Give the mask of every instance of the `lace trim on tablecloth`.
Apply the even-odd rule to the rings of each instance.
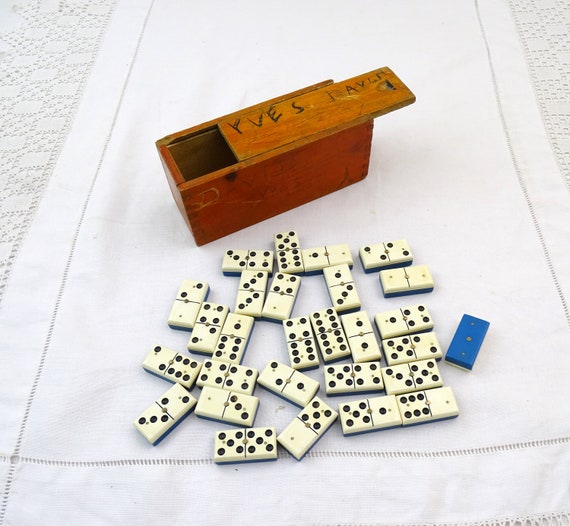
[[[562,175],[570,193],[570,4],[564,0],[510,0],[509,4],[524,52],[527,65],[547,135]]]
[[[88,77],[96,58],[99,47],[118,0],[92,0],[88,2],[73,0],[52,2],[35,0],[15,5],[1,15],[12,24],[0,34],[0,172],[0,306],[18,253],[31,224],[71,126]]]

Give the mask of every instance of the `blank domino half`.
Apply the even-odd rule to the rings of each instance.
[[[305,272],[298,234],[294,231],[288,231],[290,232],[275,233],[274,238],[277,266],[279,271],[291,274],[297,274]]]
[[[151,444],[156,445],[182,421],[190,412],[196,404],[196,399],[181,385],[176,383],[142,413],[134,423],[136,428]]]
[[[347,314],[342,314],[340,317],[351,352],[353,361],[357,363],[381,360],[382,354],[371,323],[366,310]]]
[[[324,268],[323,273],[333,307],[338,312],[351,312],[360,309],[361,303],[349,265],[345,263]]]
[[[249,341],[254,325],[254,317],[229,312],[222,327],[221,331],[214,350],[211,357],[216,360],[239,364],[241,362]]]
[[[172,382],[179,383],[189,390],[194,384],[203,365],[199,362],[163,346],[156,345],[152,350],[148,352],[141,366],[148,372]]]
[[[397,427],[402,426],[402,419],[395,395],[386,395],[345,403],[339,405],[339,415],[342,431],[345,436],[362,433]]]
[[[350,356],[351,351],[343,328],[339,316],[334,309],[329,308],[314,312],[309,315],[320,352],[324,362],[328,363],[345,358]]]
[[[404,267],[385,270],[380,270],[379,275],[380,282],[385,298],[414,294],[430,292],[434,289],[434,281],[428,266],[424,265],[417,265],[415,266]]]
[[[238,393],[252,395],[255,389],[258,375],[258,371],[253,368],[240,365],[212,360],[206,360],[203,364],[196,383],[198,387],[210,386]]]
[[[460,368],[471,371],[490,324],[488,321],[465,314],[462,318],[445,356],[445,361]]]
[[[256,428],[246,428],[231,430],[225,430],[217,432],[215,436],[214,449],[214,462],[218,464],[229,463],[255,462],[260,461],[277,460],[277,449],[276,430],[272,427],[258,427]]]
[[[274,258],[274,252],[267,250],[256,250],[230,249],[225,252],[222,262],[222,271],[224,275],[231,276],[240,275],[244,270],[265,271],[271,274],[273,270]]]
[[[360,248],[359,255],[364,271],[369,273],[384,269],[407,266],[412,264],[413,260],[413,255],[407,242],[405,239],[373,244],[364,246]]]
[[[275,274],[266,297],[262,312],[262,318],[271,321],[281,321],[290,318],[297,296],[301,283],[301,277],[294,275],[279,272]]]
[[[319,361],[317,353],[317,345],[312,327],[308,316],[300,316],[302,317],[291,318],[283,321],[283,326],[289,357],[291,367],[298,370],[305,370],[315,368],[319,366]]]
[[[388,365],[393,365],[431,358],[440,360],[443,354],[435,332],[431,331],[426,333],[409,335],[393,338],[389,338],[382,341],[382,345]]]
[[[217,388],[208,386],[204,386],[196,404],[195,414],[203,418],[224,422],[230,424],[248,427],[252,426],[256,415],[259,403],[259,399],[255,396],[232,392]]]
[[[188,350],[198,353],[211,355],[214,351],[224,323],[229,311],[227,306],[209,302],[204,302],[201,307],[191,336],[187,346]]]
[[[326,246],[302,250],[302,256],[306,274],[315,274],[320,272],[326,267],[341,264],[346,264],[352,268],[353,264],[353,259],[350,251],[350,247],[346,244],[339,244],[341,245]]]
[[[278,443],[282,446],[294,457],[299,461],[310,450],[332,425],[338,416],[338,413],[318,397],[315,397],[277,437]]]
[[[209,285],[205,282],[190,280],[184,280],[179,289],[168,318],[168,324],[172,329],[188,330],[192,330],[200,308],[202,303],[206,301],[209,291]]]
[[[428,359],[391,366],[382,368],[382,375],[385,388],[387,394],[401,394],[423,389],[429,389],[442,386],[443,382],[435,359]]]
[[[261,372],[257,380],[260,385],[272,392],[300,407],[305,407],[308,403],[316,394],[319,388],[319,382],[285,364],[272,360]]]
[[[408,394],[400,395],[396,396],[396,401],[402,417],[403,426],[413,425],[456,417],[459,413],[457,402],[450,387],[445,386],[425,391],[419,391]]]
[[[265,297],[269,274],[267,271],[258,271],[246,270],[241,273],[234,312],[238,314],[248,315],[257,318],[261,317]]]
[[[420,304],[393,310],[386,311],[376,314],[374,318],[377,327],[382,340],[414,333],[430,331],[434,325],[428,310],[424,305]]]
[[[346,364],[339,364],[329,365],[324,368],[324,379],[326,394],[330,396],[344,394],[349,394],[379,391],[384,389],[383,379],[382,378],[380,362],[368,362],[356,364],[354,363]]]

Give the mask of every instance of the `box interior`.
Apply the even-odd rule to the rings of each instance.
[[[183,137],[167,146],[185,181],[189,181],[196,178],[237,163],[237,159],[217,126]]]

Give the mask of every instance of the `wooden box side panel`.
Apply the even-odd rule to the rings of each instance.
[[[245,166],[240,164],[235,171],[227,172],[214,179],[209,177],[202,183],[196,180],[191,186],[179,187],[180,194],[191,230],[198,246],[204,244],[291,209],[362,180],[368,172],[373,125],[373,119],[367,119],[356,125],[263,159]]]

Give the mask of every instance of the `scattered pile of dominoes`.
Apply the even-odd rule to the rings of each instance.
[[[348,245],[340,245],[301,249],[297,232],[275,233],[275,250],[227,250],[222,261],[222,273],[240,277],[235,308],[207,301],[210,288],[206,282],[185,280],[179,290],[168,319],[171,328],[191,331],[187,351],[207,356],[203,362],[159,345],[150,351],[142,363],[144,369],[175,384],[135,420],[135,426],[150,443],[157,444],[193,410],[200,417],[239,426],[235,429],[216,432],[214,442],[214,462],[219,463],[270,460],[278,459],[278,443],[299,461],[338,419],[345,436],[400,426],[406,426],[455,417],[460,413],[451,387],[444,386],[438,364],[443,354],[435,333],[432,318],[426,306],[418,304],[375,314],[373,318],[380,337],[376,337],[369,315],[363,310],[352,274],[353,260]],[[391,297],[432,291],[435,285],[426,265],[412,266],[413,258],[409,245],[404,239],[361,247],[358,254],[365,273],[377,272],[384,296]],[[272,359],[261,372],[241,364],[255,320],[268,320],[282,324],[290,364]],[[489,325],[486,321],[465,314],[445,356],[446,362],[470,370]],[[253,394],[257,384],[301,408],[297,416],[279,434],[274,427],[253,427],[260,399]],[[302,279],[314,274],[323,274],[332,306],[300,316],[291,317]],[[333,407],[317,395],[321,383],[301,372],[319,367],[319,354],[324,366],[324,387],[327,396],[357,394],[364,397]],[[189,391],[195,385],[202,389],[197,400]],[[382,348],[388,365],[381,366]]]

